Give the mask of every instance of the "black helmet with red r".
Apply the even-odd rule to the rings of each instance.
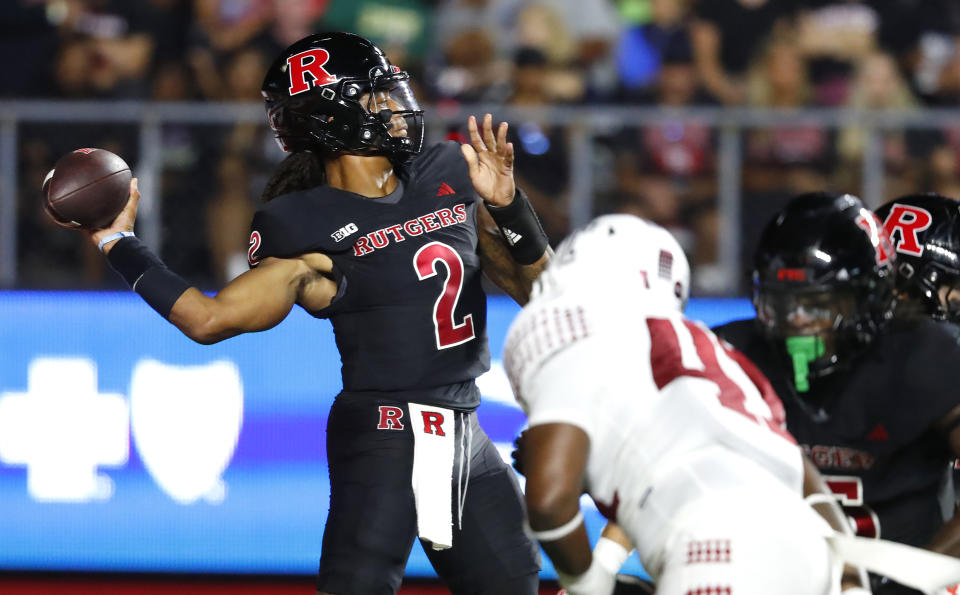
[[[311,35],[296,42],[283,51],[268,70],[262,86],[268,120],[281,147],[288,152],[307,150],[327,155],[339,153],[382,155],[402,160],[421,151],[423,140],[423,114],[409,86],[409,74],[390,63],[380,48],[365,38],[351,33],[335,32]]]

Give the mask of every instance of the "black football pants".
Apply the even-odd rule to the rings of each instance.
[[[405,403],[361,397],[340,396],[335,400],[327,424],[327,449],[331,486],[330,509],[324,535],[317,591],[343,595],[394,595],[400,586],[406,562],[418,529],[411,481],[414,438],[407,423],[403,428],[381,429],[381,406],[402,408],[404,421],[411,419]],[[457,470],[461,455],[461,436],[467,424],[471,425],[470,470],[461,527],[458,521],[457,486],[453,485],[453,548],[435,552],[427,542],[423,547],[433,566],[454,595],[532,595],[538,592],[539,548],[523,533],[524,510],[522,496],[512,470],[504,463],[490,439],[478,425],[476,413],[456,414],[456,446],[453,482],[458,482]],[[461,490],[467,478],[460,478]]]

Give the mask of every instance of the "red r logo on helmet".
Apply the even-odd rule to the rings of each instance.
[[[295,95],[310,90],[311,86],[308,75],[313,82],[313,86],[322,86],[336,82],[337,78],[322,67],[328,62],[330,56],[326,49],[316,48],[297,53],[286,59],[290,80],[289,95]]]
[[[915,206],[899,204],[893,205],[884,223],[884,228],[892,238],[899,231],[900,240],[895,244],[897,252],[918,257],[923,255],[923,245],[920,243],[918,233],[929,228],[932,223],[933,218],[929,211]]]
[[[869,211],[865,211],[866,214],[861,213],[856,219],[856,223],[868,236],[875,250],[876,263],[880,266],[884,266],[889,265],[894,254],[893,246],[889,234],[880,222],[876,215]]]

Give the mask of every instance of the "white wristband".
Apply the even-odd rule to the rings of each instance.
[[[597,564],[598,564],[607,571],[615,575],[620,569],[626,561],[631,552],[625,548],[614,540],[604,537],[600,537],[594,547],[592,555]]]
[[[557,571],[559,582],[568,595],[594,595],[600,593],[612,593],[616,582],[616,572],[610,572],[602,566],[597,558],[593,558],[590,567],[582,574],[573,576]]]
[[[98,244],[98,248],[103,254],[103,248],[107,243],[127,237],[134,237],[134,231],[122,231],[107,236],[101,239]]]
[[[532,538],[542,542],[547,542],[556,541],[568,535],[578,528],[583,521],[583,514],[581,510],[577,510],[577,513],[571,520],[556,528],[542,531],[535,531],[527,525],[526,529],[528,533]]]

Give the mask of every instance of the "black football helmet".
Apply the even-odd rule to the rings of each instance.
[[[876,212],[890,236],[897,254],[896,289],[907,299],[916,300],[933,319],[960,322],[960,202],[934,193],[905,195],[880,207]]]
[[[894,252],[886,233],[876,216],[855,196],[822,192],[800,195],[792,200],[764,229],[755,254],[753,275],[754,291],[753,299],[758,321],[766,335],[788,359],[792,366],[796,388],[801,392],[809,391],[809,380],[827,375],[852,361],[876,336],[892,315],[895,303],[893,288]]]
[[[262,86],[268,120],[281,147],[288,152],[307,150],[327,155],[341,152],[364,155],[382,155],[401,160],[421,151],[423,140],[423,114],[409,86],[409,74],[390,64],[382,50],[365,38],[351,33],[334,32],[311,35],[296,42],[283,51],[268,70]]]

